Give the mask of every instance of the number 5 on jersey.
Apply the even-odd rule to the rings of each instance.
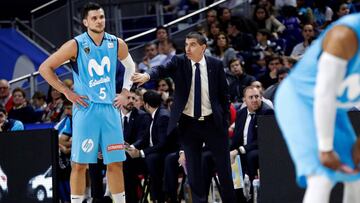
[[[99,98],[103,100],[107,97],[106,96],[105,88],[100,88],[100,90],[99,95],[100,93]]]

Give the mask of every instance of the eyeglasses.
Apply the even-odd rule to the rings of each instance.
[[[7,87],[0,87],[0,90],[3,89],[5,90],[9,88]]]

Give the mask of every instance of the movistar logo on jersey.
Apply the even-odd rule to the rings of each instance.
[[[110,60],[108,56],[104,56],[101,61],[101,62],[100,66],[95,59],[90,59],[88,65],[88,71],[90,76],[93,77],[94,77],[94,71],[98,76],[102,76],[105,74],[105,70],[109,73],[111,68],[110,64]],[[108,76],[104,76],[106,77],[102,77],[99,79],[93,79],[89,81],[89,87],[93,87],[104,83],[110,82],[110,77]]]
[[[93,71],[95,71],[98,76],[104,76],[105,66],[107,67],[107,72],[110,72],[110,61],[109,57],[105,56],[102,58],[101,65],[99,65],[95,59],[90,59],[89,63],[88,64],[88,71],[91,77],[93,77],[94,76]]]
[[[353,74],[344,79],[339,88],[337,93],[338,101],[339,106],[346,107],[352,107],[359,103],[360,89],[360,74]]]

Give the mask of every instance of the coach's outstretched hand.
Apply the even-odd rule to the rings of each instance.
[[[71,90],[70,89],[66,89],[64,92],[65,97],[75,105],[80,105],[84,107],[86,107],[89,105],[83,100],[88,98],[85,96],[81,96],[77,94]]]
[[[127,89],[123,89],[120,94],[117,94],[113,102],[113,104],[116,108],[120,108],[122,105],[126,104],[126,103],[128,99],[129,91]]]
[[[333,170],[342,172],[348,174],[353,174],[358,172],[359,171],[355,170],[348,166],[340,162],[340,160],[336,152],[332,150],[333,151],[325,152],[320,152],[320,161],[324,166]]]
[[[137,83],[137,86],[141,86],[142,85],[148,81],[150,80],[150,78],[149,74],[145,73],[134,73],[134,74],[131,79],[134,82],[132,83]]]

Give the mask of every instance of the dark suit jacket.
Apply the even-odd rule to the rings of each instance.
[[[165,65],[154,67],[148,71],[151,79],[154,80],[166,77],[172,77],[176,87],[174,94],[174,102],[171,107],[171,113],[169,125],[167,132],[169,135],[178,124],[178,122],[188,100],[192,78],[192,71],[191,62],[184,54],[173,56],[170,62]],[[226,80],[222,61],[210,56],[205,56],[207,67],[209,86],[209,96],[216,126],[222,130],[227,128],[227,121],[229,117],[228,85]]]
[[[247,116],[247,109],[246,107],[238,111],[236,117],[234,135],[232,138],[231,146],[230,148],[231,150],[238,149],[241,145],[242,147],[243,145],[247,153],[248,152],[255,149],[258,149],[257,134],[257,132],[256,117],[260,115],[273,115],[274,113],[273,109],[269,106],[263,102],[260,108],[255,112],[254,122],[255,122],[252,129],[248,129],[253,131],[253,141],[245,146],[244,146],[244,136],[243,133]]]
[[[153,120],[152,131],[152,141],[153,145],[152,147],[148,146],[150,145],[150,129],[148,132],[144,138],[143,136],[142,142],[142,146],[144,146],[143,150],[146,158],[146,155],[153,153],[163,152],[165,147],[167,135],[167,129],[168,127],[170,114],[168,110],[162,107],[159,107],[156,112]]]
[[[126,132],[124,131],[124,141],[135,146],[135,148],[139,149],[141,142],[142,138],[145,137],[148,132],[149,127],[151,122],[151,116],[147,113],[141,110],[134,108],[131,113],[128,122],[129,123]]]

